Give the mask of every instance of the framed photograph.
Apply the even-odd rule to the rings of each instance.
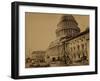
[[[41,3],[21,2],[12,2],[12,52],[11,56],[12,54],[11,60],[12,64],[11,73],[11,77],[15,79],[36,78],[48,77],[65,76],[80,75],[97,74],[97,7],[95,6],[91,6],[71,5],[57,4]]]

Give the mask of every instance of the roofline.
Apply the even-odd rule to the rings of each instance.
[[[74,37],[73,37],[66,41],[69,41],[76,38],[77,37],[78,37],[87,33],[89,33],[89,30],[85,30],[87,31],[84,31]]]

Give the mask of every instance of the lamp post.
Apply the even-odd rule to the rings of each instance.
[[[65,47],[65,43],[66,41],[65,37],[63,38],[60,39],[60,40],[62,43],[62,49],[64,50],[62,50],[64,63],[67,64],[66,59],[66,54],[67,56],[65,49],[66,51]]]
[[[66,54],[67,56],[65,49],[65,42],[66,41],[62,42],[63,48],[63,53],[64,63],[67,64],[66,61]]]

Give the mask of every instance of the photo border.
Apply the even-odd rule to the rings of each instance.
[[[98,61],[97,56],[97,43],[98,45],[97,41],[98,43],[97,38],[97,23],[98,25],[97,20],[97,7],[95,6],[86,6],[76,5],[72,5],[56,4],[42,3],[38,3],[24,2],[12,2],[11,11],[12,9],[11,14],[12,14],[11,21],[12,19],[11,24],[12,22],[11,26],[12,24],[11,33],[11,37],[12,35],[11,42],[11,77],[15,79],[20,79],[31,78],[35,78],[50,77],[65,76],[80,75],[96,74],[97,74],[98,70],[97,69],[97,59]],[[30,6],[34,6],[49,7],[64,8],[68,8],[81,9],[85,9],[94,10],[95,12],[95,71],[84,72],[68,73],[51,74],[33,75],[29,75],[21,76],[19,74],[19,6],[22,6],[20,5]]]

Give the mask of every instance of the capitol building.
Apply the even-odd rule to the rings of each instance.
[[[60,21],[57,25],[57,28],[55,32],[56,33],[56,37],[57,39],[51,42],[49,45],[48,49],[46,50],[46,54],[45,58],[46,62],[47,62],[52,65],[53,62],[58,64],[55,64],[56,67],[56,65],[58,66],[63,65],[61,66],[66,65],[85,65],[89,64],[89,29],[88,27],[85,31],[81,32],[80,31],[80,27],[79,29],[78,24],[75,19],[72,15],[66,15],[62,16]]]
[[[78,24],[77,22],[73,16],[68,14],[69,15],[63,15],[60,20],[55,31],[56,37],[57,38],[53,41],[51,41],[51,42],[46,50],[42,52],[43,51],[36,51],[32,53],[33,56],[31,57],[35,58],[32,60],[37,60],[37,58],[39,62],[39,57],[41,62],[42,60],[45,64],[43,65],[54,66],[70,66],[85,65],[89,65],[89,28],[87,27],[88,28],[84,31],[82,33],[79,27],[78,28]],[[42,54],[44,55],[41,55]]]

